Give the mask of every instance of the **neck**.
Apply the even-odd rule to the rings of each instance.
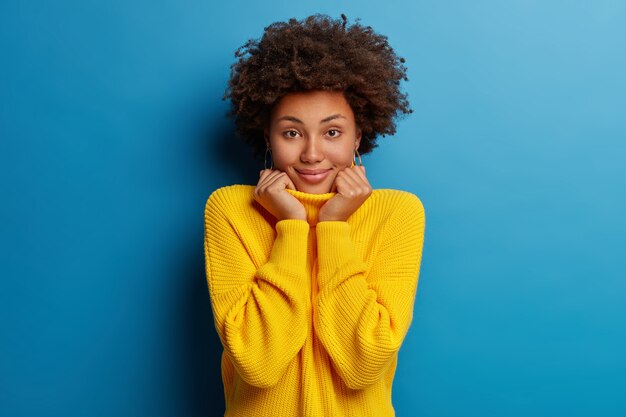
[[[307,222],[311,225],[317,224],[318,220],[318,216],[319,210],[329,199],[333,197],[336,193],[313,194],[307,193],[300,191],[287,189],[286,191],[298,199],[303,205],[305,209],[307,217]]]

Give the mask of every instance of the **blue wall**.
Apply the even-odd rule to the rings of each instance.
[[[323,2],[308,6],[277,0],[269,2],[61,1],[3,1],[0,5],[0,218],[2,226],[0,256],[0,416],[210,416],[223,410],[218,341],[213,328],[204,274],[202,239],[204,202],[214,188],[231,183],[254,183],[261,164],[236,142],[221,99],[235,49],[271,22],[320,12],[357,18],[385,34],[409,67],[408,91],[415,113],[399,123],[397,134],[364,160],[373,186],[406,189],[420,196],[427,213],[426,237],[414,321],[401,352],[393,398],[399,416],[626,416],[626,183],[626,4],[622,1],[398,1],[391,7],[375,1]]]

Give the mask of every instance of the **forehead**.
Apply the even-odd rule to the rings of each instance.
[[[317,122],[332,115],[340,114],[349,120],[354,120],[354,115],[352,110],[343,93],[339,91],[328,91],[315,90],[311,91],[297,92],[286,94],[275,104],[272,110],[272,120],[287,116],[292,116],[305,121],[313,121]]]

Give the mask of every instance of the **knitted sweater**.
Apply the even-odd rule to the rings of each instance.
[[[304,204],[308,221],[291,219],[278,221],[253,199],[254,186],[234,185],[217,189],[207,200],[205,211],[205,249],[206,274],[215,325],[223,346],[222,371],[227,416],[279,417],[314,416],[374,416],[379,417],[394,416],[391,394],[399,349],[411,322],[421,260],[425,226],[425,212],[420,200],[411,193],[387,189],[376,190],[347,221],[317,221],[319,208],[335,194],[315,194],[286,190]]]

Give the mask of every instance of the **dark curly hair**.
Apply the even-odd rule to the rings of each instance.
[[[405,60],[397,56],[387,41],[387,37],[376,33],[370,26],[361,26],[358,19],[353,25],[347,25],[347,18],[343,13],[340,19],[333,19],[326,15],[316,14],[301,20],[291,19],[287,22],[277,22],[266,27],[260,40],[250,39],[235,52],[236,62],[231,65],[231,76],[223,98],[231,100],[230,116],[234,117],[238,133],[254,148],[257,155],[262,155],[266,145],[263,139],[263,129],[268,126],[272,107],[277,101],[288,93],[309,90],[321,90],[342,91],[355,116],[355,122],[362,132],[359,152],[364,155],[377,146],[376,140],[379,135],[393,135],[396,130],[394,119],[402,114],[412,113],[406,95],[400,91],[400,80],[407,81]]]

